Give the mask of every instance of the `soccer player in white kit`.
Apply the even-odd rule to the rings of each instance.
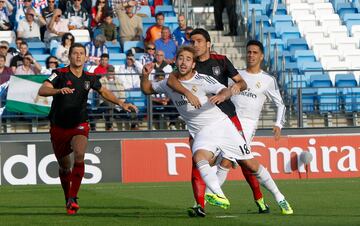
[[[209,193],[205,193],[205,199],[211,204],[226,208],[231,205],[220,188],[224,181],[217,177],[217,174],[211,170],[210,164],[214,162],[216,156],[221,154],[228,159],[245,165],[256,176],[260,183],[277,196],[283,196],[280,192],[267,170],[255,160],[245,141],[231,121],[215,104],[221,103],[231,96],[231,89],[227,88],[209,76],[199,74],[193,70],[195,66],[195,50],[189,46],[184,46],[178,51],[176,63],[179,70],[179,74],[178,78],[182,85],[191,91],[200,100],[202,107],[197,109],[191,105],[184,95],[175,92],[167,86],[167,80],[152,83],[147,79],[152,68],[151,64],[145,65],[141,82],[141,87],[144,93],[149,94],[166,92],[173,101],[180,114],[184,119],[188,127],[190,134],[194,139],[192,147],[193,156],[193,160],[196,164],[204,181],[209,189]],[[209,97],[210,94],[216,94],[215,96]]]
[[[256,40],[249,40],[246,46],[247,52],[247,69],[239,71],[243,78],[247,84],[247,89],[231,97],[231,99],[235,106],[237,115],[242,125],[243,130],[243,134],[248,145],[249,148],[255,133],[259,119],[265,100],[268,98],[275,102],[277,109],[277,119],[273,129],[275,141],[279,139],[281,134],[281,130],[285,122],[285,113],[286,109],[279,91],[277,83],[274,77],[261,70],[261,64],[264,58],[263,50],[264,50],[262,43]],[[293,210],[281,194],[275,197],[283,214],[292,214]]]

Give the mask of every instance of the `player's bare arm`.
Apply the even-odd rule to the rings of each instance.
[[[71,94],[73,93],[75,89],[73,89],[66,87],[59,89],[55,89],[51,83],[47,81],[45,81],[40,88],[38,92],[39,97],[40,96],[45,96],[43,97],[49,96],[53,96],[59,94],[64,94],[62,95]]]
[[[281,128],[277,126],[274,126],[273,129],[274,138],[277,142],[280,138],[281,134]]]
[[[144,66],[142,72],[141,80],[140,87],[141,85],[141,89],[146,95],[157,93],[153,90],[151,82],[149,80],[149,76],[154,67],[154,63],[149,63],[145,65]]]
[[[134,105],[130,103],[126,103],[122,100],[121,99],[117,99],[113,93],[108,89],[106,87],[102,86],[99,91],[98,91],[101,96],[106,100],[117,105],[118,105],[124,110],[128,112],[135,111],[133,112],[137,112],[138,110],[138,108]]]
[[[231,78],[235,82],[231,87],[231,92],[232,90],[233,94],[237,94],[246,89],[247,89],[247,85],[245,81],[241,76],[242,75],[238,74]]]
[[[200,108],[201,106],[199,99],[181,84],[178,79],[177,73],[173,72],[171,73],[170,74],[167,83],[168,86],[177,92],[184,95],[187,98],[191,105],[195,107],[196,108]]]
[[[218,94],[217,94],[209,98],[209,101],[214,104],[219,104],[230,98],[232,96],[232,92],[231,89],[227,88],[222,89]]]

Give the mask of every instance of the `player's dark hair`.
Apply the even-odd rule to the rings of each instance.
[[[260,41],[256,40],[249,40],[247,43],[246,48],[248,48],[248,46],[254,45],[259,47],[260,50],[263,54],[264,52],[264,47],[262,43]]]
[[[157,16],[161,16],[165,17],[163,13],[164,12],[159,12],[155,14],[155,18],[159,17]]]
[[[69,57],[71,55],[74,48],[83,48],[86,53],[86,49],[85,46],[80,43],[75,43],[73,44],[72,44],[69,50]]]
[[[195,35],[199,34],[203,36],[207,42],[211,42],[211,39],[209,34],[208,31],[202,28],[197,28],[195,29],[191,32],[190,37],[194,35]]]
[[[105,53],[104,53],[102,54],[101,54],[100,58],[108,58],[109,60],[109,54]]]
[[[178,57],[182,52],[186,51],[192,53],[194,62],[196,57],[196,52],[195,48],[189,45],[184,45],[186,46],[181,46],[178,50],[176,56],[177,59]]]

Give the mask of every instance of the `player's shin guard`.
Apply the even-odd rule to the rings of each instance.
[[[205,206],[205,202],[204,197],[205,193],[206,185],[202,178],[201,177],[200,173],[197,167],[196,168],[196,163],[192,162],[192,176],[191,178],[193,191],[194,197],[198,205],[199,204],[203,209]]]
[[[253,193],[254,200],[258,200],[262,198],[263,196],[262,191],[261,193],[259,182],[253,173],[244,166],[245,165],[240,164],[240,165],[242,169],[243,174],[247,182],[251,188]]]
[[[59,169],[59,175],[62,187],[64,192],[65,199],[66,201],[69,197],[70,188],[71,178],[71,170],[65,170]]]
[[[275,198],[277,202],[284,200],[284,196],[282,194],[279,190],[277,186],[269,173],[262,165],[260,165],[258,170],[255,174],[255,175],[258,179],[261,185],[262,185],[268,190],[272,193]]]
[[[69,197],[73,198],[76,197],[80,187],[82,179],[84,175],[84,162],[75,162],[74,165],[71,176],[71,185]]]
[[[200,174],[206,185],[210,190],[213,194],[224,196],[224,194],[219,184],[219,183],[218,179],[215,173],[211,168],[208,161],[206,160],[202,160],[196,163],[198,170],[199,168]]]

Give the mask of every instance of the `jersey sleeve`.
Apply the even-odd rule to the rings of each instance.
[[[272,76],[272,83],[271,81],[268,88],[265,92],[265,95],[272,100],[275,104],[277,108],[277,114],[275,126],[277,126],[281,128],[284,126],[285,122],[285,118],[286,108],[283,102],[283,100],[279,91],[279,89],[276,81]]]
[[[165,79],[159,82],[157,82],[153,81],[152,83],[152,87],[155,92],[160,94],[162,93],[166,93],[167,79]]]
[[[100,80],[100,77],[99,76],[93,75],[92,77],[91,88],[97,91],[99,91],[102,85],[100,82],[99,78]]]
[[[225,57],[224,62],[225,60],[225,65],[227,72],[228,77],[231,78],[237,75],[238,73],[238,72],[234,66],[226,56]]]
[[[215,79],[209,76],[205,75],[202,77],[204,78],[204,82],[203,84],[204,90],[206,94],[215,94],[219,93],[222,89],[227,88],[222,84],[220,83]]]
[[[58,82],[60,78],[61,73],[57,70],[53,70],[51,74],[45,81],[51,82],[50,83],[54,86],[52,87],[57,87]]]

